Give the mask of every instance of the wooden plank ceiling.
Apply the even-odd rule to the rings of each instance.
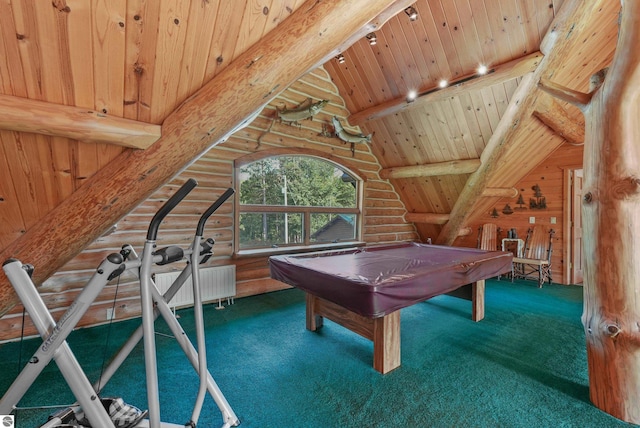
[[[419,17],[413,22],[404,14],[399,14],[380,30],[375,32],[376,45],[362,39],[342,54],[345,62],[331,61],[325,65],[341,92],[351,113],[351,124],[359,124],[364,132],[373,134],[373,150],[383,168],[394,168],[479,158],[501,120],[524,74],[533,71],[540,61],[540,45],[563,1],[499,0],[419,0],[413,5]],[[619,4],[612,3],[592,17],[581,45],[566,58],[566,65],[555,72],[554,80],[562,81],[569,87],[586,91],[590,75],[610,63],[615,47]],[[488,184],[489,188],[510,188],[565,141],[532,116],[524,124],[524,129],[510,146]],[[470,174],[469,173],[391,179],[411,213],[450,214]],[[434,224],[418,223],[421,236],[436,238],[440,232],[441,216],[433,216]],[[481,198],[476,205],[464,209],[481,213],[493,206],[495,198]],[[463,83],[438,91],[440,80]],[[411,90],[423,95],[411,104],[406,100]],[[485,65],[491,72],[482,78],[477,75],[479,65]],[[572,121],[583,121],[580,112],[571,109]]]
[[[305,2],[301,0],[245,0],[223,1],[183,0],[53,0],[0,0],[0,95],[47,102],[54,117],[57,105],[77,107],[105,117],[130,119],[143,126],[158,125],[178,106]],[[540,60],[541,43],[563,0],[417,0],[413,5],[419,16],[414,22],[402,12],[376,31],[377,44],[373,46],[364,38],[342,53],[346,61],[341,64],[332,59],[325,64],[352,115],[351,125],[359,125],[365,133],[373,133],[372,148],[384,169],[479,158],[499,124],[525,73],[533,71]],[[74,140],[64,133],[46,135],[5,125],[0,131],[0,249],[8,246],[125,149],[121,145]],[[578,90],[586,90],[590,75],[610,63],[615,47],[619,3],[612,0],[588,22],[580,46],[566,56],[566,64],[554,71],[554,81]],[[489,180],[490,188],[509,188],[565,141],[538,119],[530,117]],[[466,184],[470,173],[391,179],[410,212],[449,215]],[[438,236],[443,222],[418,225],[422,238]],[[433,92],[441,79],[466,83]],[[483,211],[493,202],[488,197],[465,209]],[[475,70],[482,63],[494,72],[474,79]],[[419,96],[412,104],[405,101],[410,90],[418,91]],[[579,113],[568,109],[572,123],[580,120]]]

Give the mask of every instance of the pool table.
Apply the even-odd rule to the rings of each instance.
[[[493,251],[405,242],[399,243],[302,254],[271,256],[269,260],[271,277],[306,291],[306,328],[313,331],[321,327],[323,316],[374,342],[374,369],[384,374],[400,366],[400,309],[421,302],[438,295],[447,293],[472,300],[472,319],[477,322],[484,318],[484,279],[511,272],[513,255],[507,252]]]

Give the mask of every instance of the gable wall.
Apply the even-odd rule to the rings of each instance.
[[[98,239],[85,250],[44,283],[39,290],[55,318],[59,317],[77,295],[107,254],[119,251],[123,243],[131,244],[139,254],[144,243],[149,222],[161,205],[189,178],[195,178],[199,184],[161,224],[158,235],[158,247],[177,245],[185,248],[190,245],[199,217],[226,189],[235,185],[234,160],[263,151],[277,151],[284,148],[295,149],[298,153],[321,152],[334,161],[342,162],[354,169],[366,180],[363,209],[363,238],[368,244],[419,239],[415,227],[404,221],[405,207],[389,182],[379,178],[380,165],[367,144],[357,144],[352,148],[338,139],[321,135],[325,131],[330,131],[331,116],[338,116],[344,124],[349,113],[326,71],[321,67],[301,79],[263,110],[250,126],[237,132],[225,142],[213,148],[117,223],[110,233]],[[205,266],[236,264],[237,293],[239,297],[280,289],[286,285],[269,279],[267,257],[252,257],[234,258],[233,251],[234,228],[234,206],[232,197],[210,217],[205,229],[205,237],[215,239],[214,256]],[[127,273],[108,284],[82,320],[80,326],[92,325],[106,322],[107,309],[115,308],[116,320],[139,316],[139,286],[133,274]],[[273,122],[277,108],[293,108],[309,98],[315,100],[326,99],[331,102],[311,121],[303,121],[299,127]],[[0,319],[0,341],[20,336],[22,306],[18,305]],[[183,266],[178,263],[157,268],[159,270],[180,270]],[[27,336],[36,333],[28,320],[24,331]],[[351,127],[350,132],[359,131]]]

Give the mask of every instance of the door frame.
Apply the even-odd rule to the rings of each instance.
[[[574,191],[573,180],[576,170],[582,170],[582,168],[573,168],[569,169],[563,169],[563,201],[563,234],[564,238],[563,249],[563,278],[566,284],[574,284],[574,270],[572,266],[573,260],[574,243],[573,228],[573,220],[572,216],[574,200]]]

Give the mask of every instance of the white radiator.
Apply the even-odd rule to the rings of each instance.
[[[222,299],[230,300],[236,293],[236,277],[235,264],[215,267],[199,269],[201,293],[203,303],[215,301],[221,304]],[[174,308],[177,307],[192,306],[194,302],[192,282],[190,277],[170,301],[169,305]],[[155,282],[162,295],[168,290],[175,279],[179,276],[180,272],[168,272],[155,274]]]

